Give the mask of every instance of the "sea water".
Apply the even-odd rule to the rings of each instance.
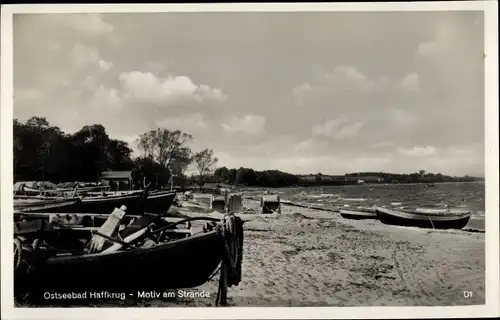
[[[469,182],[465,183],[436,183],[433,188],[423,184],[383,184],[361,185],[288,188],[284,188],[276,190],[283,193],[282,198],[297,203],[328,208],[349,207],[361,206],[366,207],[375,205],[382,206],[391,206],[391,204],[399,206],[457,208],[464,210],[471,211],[472,215],[468,224],[465,228],[484,230],[485,226],[485,182]]]

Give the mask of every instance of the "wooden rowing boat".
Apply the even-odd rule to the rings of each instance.
[[[134,248],[128,251],[118,251],[105,254],[95,254],[51,257],[38,265],[35,273],[16,280],[16,285],[23,287],[29,287],[32,294],[40,296],[44,292],[74,292],[95,291],[124,292],[136,294],[138,290],[143,291],[157,290],[161,291],[169,289],[196,287],[206,282],[223,258],[223,249],[215,231],[212,231],[145,249],[139,248]]]
[[[171,191],[159,191],[150,193],[145,201],[145,209],[144,207],[145,212],[151,213],[166,214],[172,205],[174,200],[176,196],[176,193]]]
[[[15,199],[19,204],[14,210],[26,212],[40,212],[63,213],[79,212],[86,213],[101,213],[108,214],[123,205],[126,206],[128,214],[143,214],[144,212],[157,213],[166,213],[171,206],[175,198],[175,192],[156,192],[144,197],[144,191],[136,191],[136,192],[123,195],[94,197],[72,198],[42,197],[38,197],[26,199]]]
[[[84,252],[78,253],[62,254],[45,249],[33,250],[34,246],[26,242],[22,243],[16,237],[14,241],[14,259],[15,263],[14,282],[14,290],[16,297],[24,296],[28,293],[32,301],[48,303],[44,293],[91,292],[121,292],[127,294],[126,298],[136,298],[138,293],[152,291],[163,292],[167,290],[196,287],[205,283],[222,263],[221,277],[225,277],[224,281],[220,280],[219,285],[225,287],[221,292],[220,303],[226,303],[227,287],[238,284],[241,279],[241,269],[243,238],[243,223],[241,219],[234,216],[224,216],[224,221],[189,237],[171,241],[168,236],[163,237],[163,231],[167,231],[175,225],[190,220],[218,220],[211,218],[190,218],[158,227],[154,218],[136,224],[127,233],[126,229],[121,232],[125,239],[104,237],[125,246],[123,250],[115,246],[109,247],[103,251],[89,254]],[[124,241],[136,234],[135,230],[142,231],[145,227],[149,230],[132,239],[135,243]],[[235,260],[236,264],[228,263]],[[97,300],[90,297],[86,299]]]
[[[339,211],[342,217],[348,219],[354,219],[358,220],[363,219],[377,219],[377,213],[374,207],[356,207],[352,209],[339,209]]]
[[[381,222],[386,224],[406,226],[411,226],[427,228],[444,229],[461,229],[465,227],[470,219],[472,213],[463,211],[461,212],[456,211],[452,214],[445,214],[442,212],[437,211],[432,214],[421,212],[417,212],[417,210],[398,210],[381,207],[376,207],[377,215]]]
[[[29,201],[14,201],[14,212],[64,212],[70,212],[78,208],[78,207],[81,202],[80,198],[74,198],[66,199],[62,198],[58,199],[57,198],[49,200],[40,200],[36,199]]]

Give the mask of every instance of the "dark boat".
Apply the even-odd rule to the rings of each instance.
[[[71,212],[76,209],[77,209],[81,202],[80,198],[72,198],[68,199],[60,198],[56,198],[48,200],[39,199],[22,201],[23,200],[14,201],[14,211],[17,212]]]
[[[124,292],[136,294],[137,290],[144,291],[156,290],[161,292],[168,289],[187,288],[199,286],[206,282],[211,274],[215,271],[223,256],[223,248],[215,231],[212,231],[146,249],[138,248],[127,251],[122,251],[105,254],[96,254],[69,256],[59,256],[51,257],[38,266],[35,273],[28,278],[30,288],[41,290],[40,295],[44,292],[78,292],[93,291]],[[129,291],[132,287],[136,291]]]
[[[394,225],[439,229],[461,229],[465,227],[469,221],[471,214],[471,212],[447,210],[439,210],[432,209],[436,212],[414,209],[408,209],[398,210],[381,207],[376,207],[377,216],[382,223]]]
[[[93,213],[108,213],[113,212],[114,208],[118,208],[122,206],[122,205],[126,206],[128,214],[142,214],[144,210],[145,199],[143,193],[139,191],[139,192],[123,195],[113,196],[91,197],[84,197],[79,205],[74,209],[78,212]]]
[[[377,213],[374,207],[356,207],[355,208],[349,209],[339,209],[339,211],[342,217],[348,219],[354,219],[358,220],[363,219],[377,219]]]
[[[19,236],[25,239],[36,239],[44,241],[50,244],[56,244],[61,252],[65,250],[83,250],[86,242],[92,235],[92,228],[76,226],[59,226],[50,222],[46,219],[37,219],[37,220],[14,222],[14,236],[17,237]]]
[[[155,192],[150,193],[145,201],[145,212],[151,213],[166,214],[172,205],[174,200],[176,196],[176,193],[172,191],[161,191]]]
[[[161,293],[167,290],[191,288],[201,285],[208,281],[221,263],[226,272],[220,273],[226,280],[218,282],[220,286],[237,286],[241,278],[241,271],[243,236],[243,220],[233,216],[231,229],[227,227],[227,223],[216,224],[200,233],[182,239],[171,241],[161,237],[162,231],[189,220],[219,220],[211,218],[188,218],[159,228],[149,232],[149,240],[157,243],[146,248],[144,239],[122,251],[89,254],[83,253],[70,255],[50,252],[50,250],[33,250],[31,245],[22,245],[19,240],[14,239],[14,259],[15,263],[14,290],[16,297],[25,297],[28,292],[31,301],[43,303],[51,302],[44,296],[48,293],[88,293],[84,300],[99,300],[94,296],[90,296],[90,292],[103,294],[120,293],[126,294],[123,299],[136,298],[140,292],[156,291]],[[136,223],[136,228],[132,228],[131,232],[142,226]],[[236,265],[227,264],[232,260],[236,261]],[[220,294],[225,295],[227,291],[223,288]],[[237,251],[227,250],[228,245]],[[225,297],[219,301],[225,304]],[[122,240],[116,240],[118,244]]]
[[[124,205],[127,207],[127,214],[143,214],[144,212],[155,213],[166,213],[171,206],[176,195],[175,192],[153,192],[145,196],[145,190],[135,192],[123,195],[114,196],[92,197],[84,197],[79,205],[75,208],[77,212],[94,213],[108,213],[113,211],[117,207]]]
[[[146,194],[147,190],[140,190],[122,195],[100,196],[77,198],[42,197],[29,199],[32,203],[27,201],[14,208],[19,211],[31,212],[72,213],[103,213],[108,214],[118,207],[126,205],[128,214],[143,214],[144,212],[157,213],[167,213],[175,198],[175,192],[154,192],[150,194]],[[22,203],[22,199],[15,199],[20,203]],[[32,204],[37,203],[37,205]]]
[[[127,208],[127,213],[134,214],[142,213],[144,203],[142,192],[138,192],[125,195],[96,197],[72,198],[60,198],[56,197],[52,198],[47,197],[33,203],[38,203],[38,205],[30,204],[28,202],[15,208],[25,212],[29,209],[29,212],[41,212],[64,213],[78,212],[91,213],[110,213],[116,208],[125,205]],[[74,205],[61,205],[63,204],[74,203]],[[52,204],[62,203],[58,206],[52,205]]]

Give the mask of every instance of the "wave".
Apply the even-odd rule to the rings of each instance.
[[[473,216],[476,217],[485,217],[485,211],[475,211],[477,212],[473,213]]]
[[[341,200],[348,201],[354,201],[363,202],[369,200],[365,198],[341,198]]]

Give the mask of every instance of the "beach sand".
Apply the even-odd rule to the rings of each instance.
[[[245,199],[243,214],[238,214],[245,222],[242,274],[240,286],[228,288],[228,302],[230,306],[250,307],[351,306],[443,306],[485,304],[485,234],[459,231],[433,230],[384,225],[376,220],[346,220],[337,213],[314,210],[283,205],[281,214],[260,214],[259,201]],[[219,277],[218,273],[212,280],[199,287],[185,290],[191,292],[204,292],[208,297],[126,301],[122,303],[114,301],[100,303],[93,307],[215,307]],[[190,202],[184,202],[182,208],[173,207],[172,211],[182,215],[222,217],[221,213],[208,211],[208,199],[201,199]],[[464,291],[471,292],[471,296],[464,298]]]
[[[411,228],[385,225],[375,220],[348,220],[335,213],[299,208],[283,205],[282,214],[259,215],[259,201],[245,200],[245,214],[239,215],[246,221],[242,273],[242,280],[239,286],[228,288],[228,301],[231,306],[394,306],[439,306],[485,304],[485,243],[484,234]],[[160,307],[187,306],[214,306],[219,276],[217,275],[210,282],[189,291],[207,292],[211,296],[207,298],[178,298],[174,301],[145,301],[143,306]],[[197,205],[188,205],[180,210],[187,215],[203,215],[203,209],[193,210]],[[472,291],[472,297],[464,298],[464,291]],[[212,212],[210,216],[221,217],[220,213]]]

